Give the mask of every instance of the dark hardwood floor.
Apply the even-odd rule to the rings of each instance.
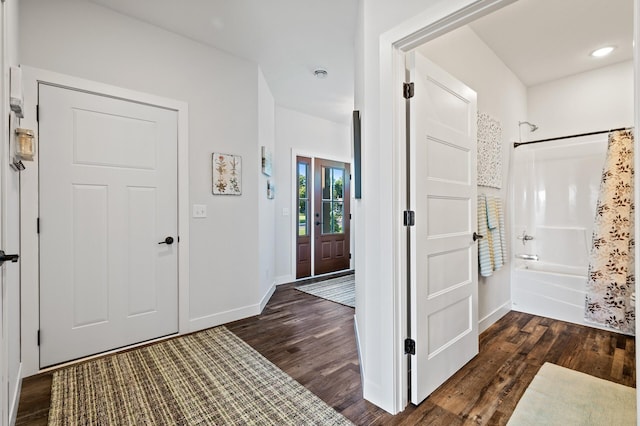
[[[363,400],[353,326],[353,309],[297,291],[289,284],[279,287],[261,315],[227,324],[228,328],[283,370],[356,424],[413,425],[418,424],[441,425],[481,424],[502,425],[506,423],[516,404],[542,364],[547,361],[611,381],[635,387],[635,341],[632,337],[516,312],[509,313],[480,336],[480,354],[418,406],[409,405],[401,414],[393,416]],[[51,374],[24,379],[17,425],[46,424],[50,396]]]

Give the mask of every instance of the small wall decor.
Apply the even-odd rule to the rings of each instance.
[[[492,187],[500,189],[502,185],[502,127],[500,122],[489,115],[485,113],[478,113],[477,120],[477,185]]]
[[[242,169],[242,160],[240,156],[218,153],[213,153],[212,158],[212,168],[213,190],[213,195],[241,195],[242,183],[241,175]]]
[[[275,189],[274,185],[270,179],[268,180],[267,181],[267,198],[270,199],[274,199],[275,191]]]
[[[267,176],[271,176],[272,174],[272,154],[268,147],[264,146],[261,147],[262,167],[262,173],[266,175]]]

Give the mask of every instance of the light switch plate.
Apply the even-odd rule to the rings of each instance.
[[[194,204],[193,207],[193,218],[206,218],[207,216],[207,207],[206,205],[198,204]]]

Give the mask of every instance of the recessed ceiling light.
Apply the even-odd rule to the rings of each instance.
[[[317,78],[322,79],[323,79],[327,78],[328,74],[328,73],[326,70],[322,69],[316,69],[314,72],[314,74]]]
[[[603,57],[609,55],[615,48],[615,46],[607,46],[594,50],[590,55],[594,57]]]

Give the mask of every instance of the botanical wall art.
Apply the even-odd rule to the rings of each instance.
[[[242,160],[240,156],[218,153],[213,153],[212,158],[213,195],[241,195],[242,185],[241,173],[242,169]]]
[[[502,127],[500,122],[489,115],[484,113],[478,113],[477,122],[477,185],[497,188],[501,188],[502,184]]]

